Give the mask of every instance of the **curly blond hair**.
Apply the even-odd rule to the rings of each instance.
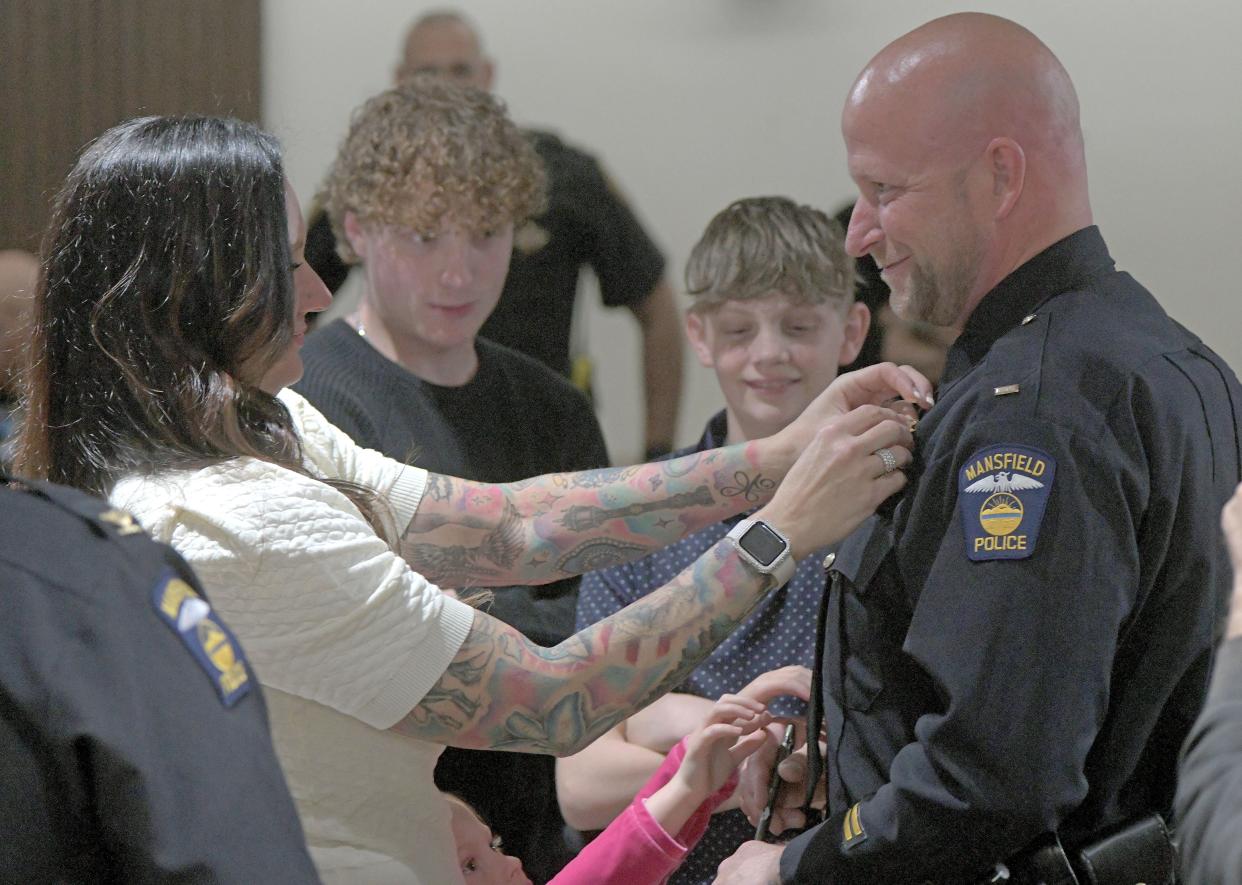
[[[546,181],[543,166],[528,137],[509,119],[504,104],[486,92],[429,75],[418,75],[368,100],[354,113],[350,128],[327,175],[319,200],[331,222],[342,259],[353,264],[358,261],[344,232],[344,214],[351,211],[363,222],[397,225],[419,232],[435,233],[448,212],[455,223],[472,232],[481,232],[511,223],[517,226],[544,210]]]
[[[760,298],[777,291],[811,304],[832,303],[845,308],[854,301],[855,265],[844,249],[844,235],[839,225],[821,211],[780,196],[743,198],[729,205],[712,219],[688,258],[685,276],[687,292],[693,300],[692,310],[706,311],[726,301]]]

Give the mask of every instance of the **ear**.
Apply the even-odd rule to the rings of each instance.
[[[360,261],[366,261],[369,243],[369,239],[362,223],[350,209],[344,213],[343,222],[345,235],[351,249]]]
[[[849,308],[845,315],[843,329],[844,335],[837,362],[840,367],[850,364],[857,358],[865,340],[871,323],[871,312],[864,303],[856,301]]]
[[[694,353],[702,366],[710,369],[714,368],[714,362],[708,337],[711,331],[707,328],[707,322],[702,314],[693,310],[687,310],[685,317],[685,324],[687,337]]]
[[[997,137],[989,143],[984,155],[992,178],[992,190],[995,201],[994,220],[999,221],[1008,216],[1016,204],[1023,190],[1025,173],[1025,157],[1023,149],[1016,141],[1007,137]]]
[[[483,59],[483,89],[488,92],[492,91],[495,81],[495,66],[493,61],[489,56]]]

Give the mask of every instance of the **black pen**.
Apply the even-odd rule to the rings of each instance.
[[[777,750],[777,754],[771,770],[769,789],[766,805],[759,819],[754,838],[760,841],[766,841],[769,834],[769,826],[777,798],[781,783],[778,773],[779,766],[792,752],[795,735],[795,724],[791,723],[786,726],[783,739]]]

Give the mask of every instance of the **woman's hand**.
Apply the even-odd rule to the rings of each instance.
[[[916,409],[927,410],[933,405],[932,386],[925,377],[910,366],[897,366],[891,363],[882,363],[840,375],[804,409],[801,415],[774,436],[795,453],[801,453],[810,443],[815,433],[831,420],[865,405],[887,406],[904,415],[907,422],[917,418]]]
[[[870,515],[882,501],[902,488],[907,480],[901,471],[912,459],[913,437],[906,418],[892,410],[877,405],[863,405],[826,423],[814,435],[780,485],[772,500],[757,513],[789,538],[794,556],[799,559],[814,549],[840,541]]]

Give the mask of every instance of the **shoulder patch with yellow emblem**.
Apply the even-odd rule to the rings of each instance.
[[[1055,459],[1040,450],[1017,445],[996,445],[977,452],[966,461],[959,474],[958,499],[962,518],[968,558],[974,561],[1027,558],[1033,554],[1046,505],[1052,489],[1056,466]]]
[[[226,707],[231,707],[250,690],[251,680],[244,656],[234,635],[190,584],[170,572],[154,587],[152,602],[158,614],[179,637],[211,680]]]

